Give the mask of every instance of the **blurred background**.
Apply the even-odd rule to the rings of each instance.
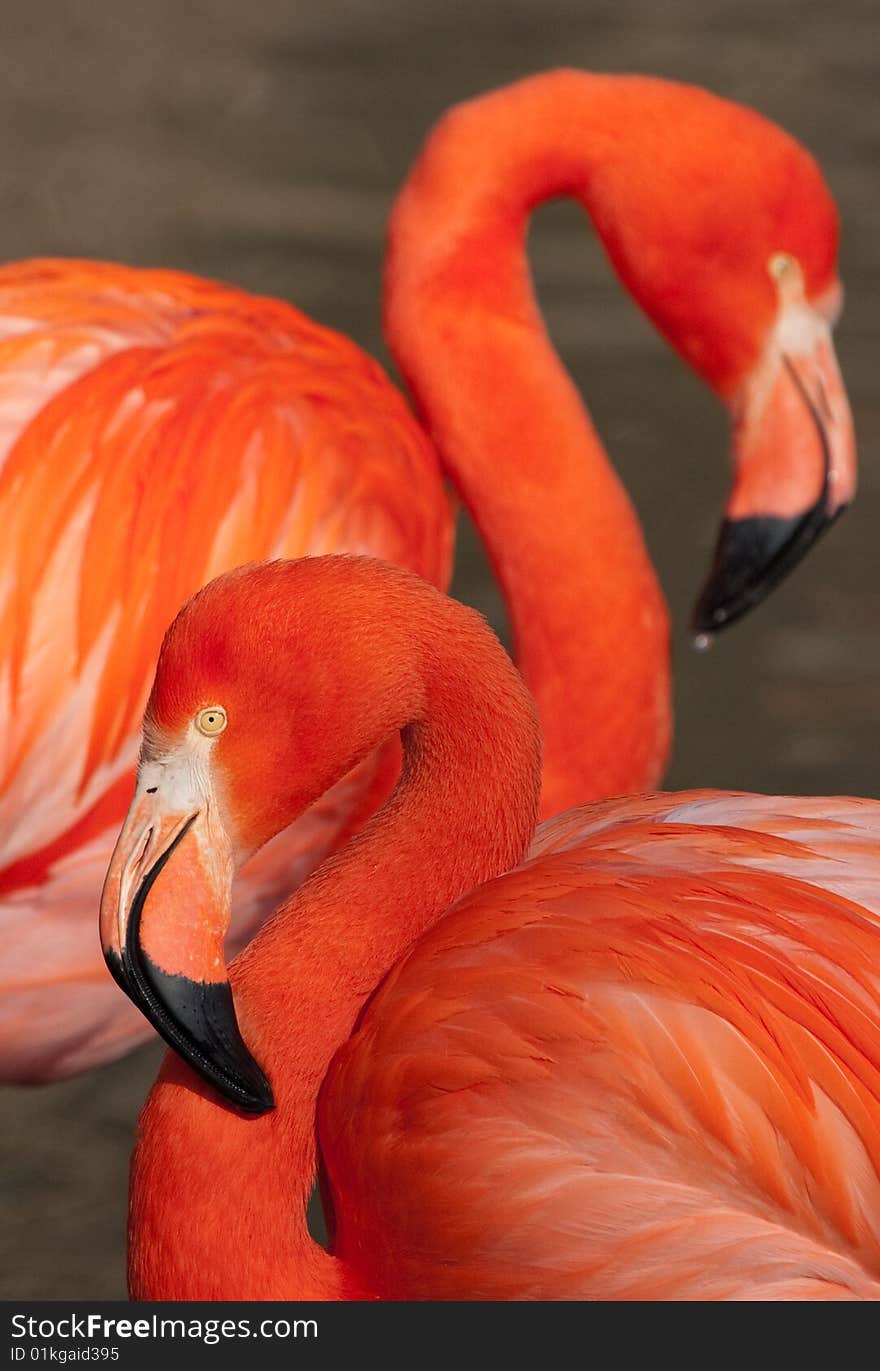
[[[710,786],[789,792],[880,794],[875,734],[880,666],[878,595],[880,497],[877,285],[880,272],[880,122],[876,65],[880,28],[877,0],[613,0],[348,0],[149,0],[92,0],[89,5],[3,0],[0,53],[0,260],[37,255],[85,256],[183,268],[285,298],[387,361],[378,327],[384,225],[394,194],[431,123],[450,103],[528,72],[560,64],[679,77],[759,108],[805,142],[819,158],[842,213],[846,309],[836,340],[856,419],[863,481],[857,505],[762,609],[702,658],[691,650],[687,630],[690,605],[704,574],[726,485],[727,417],[623,296],[578,208],[567,203],[542,208],[532,224],[532,262],[550,331],[587,401],[637,506],[672,609],[675,631],[677,734],[669,787]],[[127,1168],[134,1123],[161,1054],[150,1046],[114,1066],[56,1087],[0,1091],[0,1297],[123,1297]],[[462,532],[454,591],[503,627],[498,600],[471,532]]]

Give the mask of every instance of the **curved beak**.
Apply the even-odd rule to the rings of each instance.
[[[255,1115],[275,1107],[271,1087],[247,1047],[240,1030],[225,967],[223,944],[229,923],[232,861],[199,795],[186,796],[183,804],[166,801],[162,785],[146,786],[149,775],[141,779],[112,856],[101,899],[101,938],[105,959],[115,980],[168,1044],[231,1103]]]
[[[856,455],[850,409],[825,320],[802,305],[793,325],[784,317],[764,358],[749,378],[735,405],[733,447],[734,479],[711,570],[695,609],[692,622],[696,635],[711,635],[730,625],[763,600],[796,565],[852,499],[856,488]]]

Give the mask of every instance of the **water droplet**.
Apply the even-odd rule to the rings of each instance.
[[[702,653],[708,652],[711,648],[714,642],[714,635],[707,632],[702,632],[695,635],[692,640],[693,647],[697,652]]]

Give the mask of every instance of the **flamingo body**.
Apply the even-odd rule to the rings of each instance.
[[[527,863],[472,893],[427,933],[378,993],[356,1033],[335,1058],[321,1099],[319,1135],[338,1227],[334,1251],[384,1298],[799,1299],[880,1298],[880,807],[871,801],[779,798],[698,792],[618,801],[569,812],[540,827]]]

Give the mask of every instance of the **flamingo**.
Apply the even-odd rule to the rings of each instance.
[[[713,633],[758,601],[851,498],[856,480],[851,422],[829,335],[839,300],[836,211],[815,162],[795,141],[757,114],[692,87],[643,78],[556,72],[536,76],[452,110],[430,135],[390,220],[385,306],[387,336],[425,423],[420,427],[380,368],[353,345],[282,304],[179,274],[79,262],[28,263],[0,270],[0,525],[4,530],[0,584],[0,916],[3,934],[0,1076],[24,1080],[61,1076],[120,1054],[148,1030],[112,987],[86,928],[131,790],[138,727],[162,630],[187,596],[217,573],[245,560],[349,550],[399,563],[442,588],[448,584],[452,526],[440,472],[448,473],[477,522],[508,604],[518,663],[538,703],[545,739],[543,814],[597,797],[656,786],[669,748],[668,614],[635,515],[572,385],[547,339],[529,281],[524,237],[530,210],[547,197],[570,193],[583,203],[623,284],[667,338],[732,410],[735,476],[713,570],[698,607],[696,628]],[[391,790],[400,752],[390,749],[345,778],[237,876],[231,944],[240,947],[274,903],[358,827]]]
[[[607,800],[567,811],[537,828],[541,749],[535,708],[519,677],[481,617],[403,571],[366,558],[330,557],[243,567],[209,584],[181,612],[164,640],[147,712],[137,789],[109,869],[101,907],[102,944],[112,973],[172,1047],[141,1116],[130,1181],[129,1284],[135,1299],[880,1298],[880,803],[850,798],[781,798],[702,791]],[[400,732],[405,759],[397,790],[371,822],[286,900],[226,973],[222,954],[233,869],[388,735]],[[332,1250],[319,1247],[307,1232],[306,1207],[319,1156],[331,1213]]]

